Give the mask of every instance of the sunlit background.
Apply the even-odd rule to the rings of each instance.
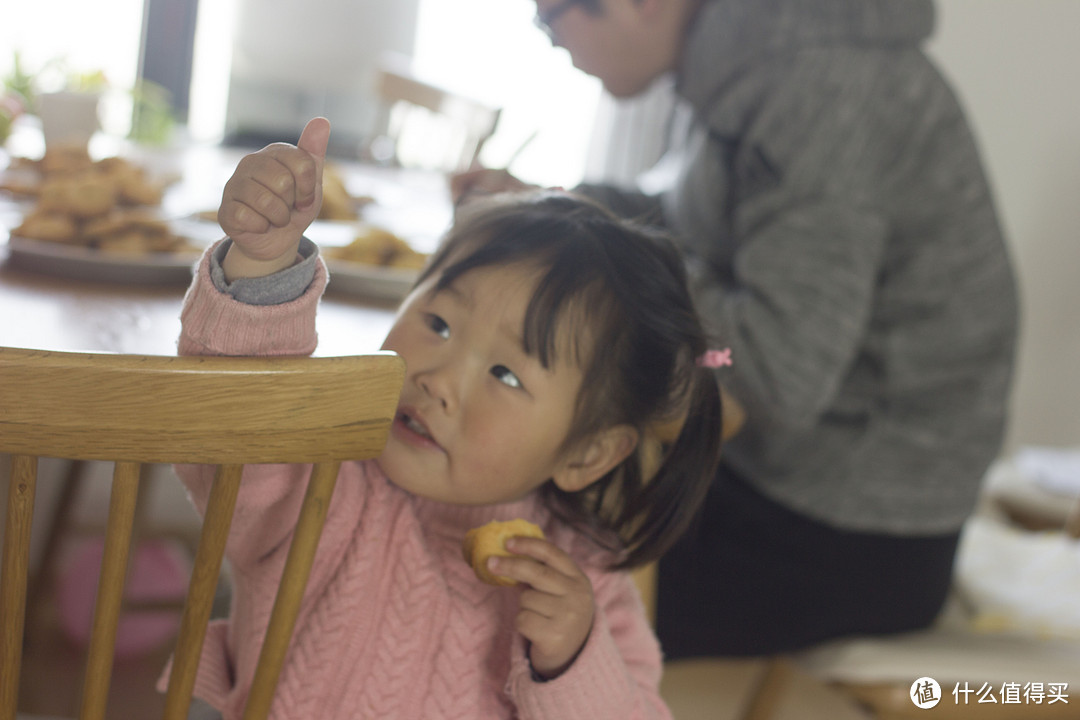
[[[536,137],[515,161],[515,171],[539,183],[569,186],[582,179],[599,91],[599,83],[574,69],[564,51],[553,51],[547,37],[533,26],[534,3],[530,0],[422,0],[410,11],[409,0],[324,0],[300,4],[269,0],[218,0],[198,3],[189,115],[186,131],[193,141],[218,141],[228,133],[230,78],[235,71],[260,83],[271,76],[283,87],[302,86],[313,90],[300,103],[287,94],[289,110],[327,115],[347,129],[352,115],[363,115],[364,108],[335,118],[325,93],[355,94],[368,88],[370,67],[364,65],[391,44],[380,24],[366,19],[407,22],[416,17],[401,43],[412,43],[414,70],[434,80],[504,107],[499,130],[481,159],[498,166],[535,131]],[[140,63],[143,0],[39,0],[6,4],[0,30],[0,73],[9,73],[15,50],[30,71],[50,70],[57,86],[64,72],[104,72],[110,87],[102,106],[102,126],[108,133],[125,134],[130,124],[131,106],[127,90],[135,85]]]
[[[658,150],[644,145],[661,134],[648,124],[613,146],[612,129],[631,125],[610,120],[626,109],[602,94],[596,81],[578,72],[532,23],[533,0],[203,0],[199,5],[194,35],[187,137],[216,143],[245,122],[244,113],[296,133],[307,116],[327,113],[341,137],[362,133],[368,108],[352,102],[370,82],[366,64],[387,46],[403,45],[413,54],[415,70],[504,107],[499,130],[480,158],[491,167],[503,165],[520,143],[536,131],[536,138],[510,167],[519,176],[540,184],[572,186],[582,178],[608,177],[615,161],[623,162],[623,180]],[[1080,179],[1080,94],[1080,60],[1074,32],[1080,25],[1080,3],[1070,0],[938,0],[939,26],[929,48],[962,96],[987,160],[1024,289],[1024,326],[1011,441],[1074,445],[1080,437],[1080,387],[1075,377],[1080,341],[1074,318],[1080,299],[1074,275],[1080,259],[1076,230],[1080,223],[1074,189]],[[125,135],[131,118],[130,90],[139,75],[144,0],[27,0],[4,3],[0,32],[0,75],[9,73],[15,50],[32,71],[49,70],[58,84],[64,68],[81,72],[103,71],[112,87],[102,107],[105,131]],[[271,95],[258,96],[267,78],[280,86]],[[177,0],[170,5],[194,5],[194,0]]]

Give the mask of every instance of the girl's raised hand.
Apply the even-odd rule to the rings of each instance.
[[[554,678],[567,669],[583,647],[592,627],[594,615],[594,597],[591,582],[569,555],[550,542],[536,538],[516,537],[507,540],[506,548],[517,555],[506,557],[493,557],[489,562],[491,571],[526,584],[526,589],[522,591],[516,623],[517,629],[531,644],[529,655],[533,670],[546,679]]]
[[[218,215],[219,224],[233,242],[222,266],[228,279],[269,275],[293,264],[301,237],[320,210],[322,198],[322,174],[330,131],[329,122],[324,118],[315,118],[307,123],[296,146],[277,142],[243,158],[225,187]]]

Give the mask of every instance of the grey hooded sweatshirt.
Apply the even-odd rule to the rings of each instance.
[[[980,480],[1002,444],[1017,331],[1017,300],[1014,278],[990,191],[970,128],[952,91],[919,47],[934,27],[931,0],[706,0],[691,26],[677,80],[677,92],[690,111],[691,123],[673,128],[671,150],[660,162],[670,180],[661,194],[652,196],[590,185],[580,189],[628,215],[660,217],[683,245],[691,265],[698,307],[720,347],[731,346],[734,366],[721,370],[721,380],[748,409],[748,424],[724,449],[722,460],[764,494],[801,513],[838,528],[898,535],[930,535],[957,531],[974,506]]]

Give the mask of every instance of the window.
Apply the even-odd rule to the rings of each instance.
[[[500,167],[535,130],[536,137],[514,162],[511,171],[523,179],[543,185],[573,186],[582,180],[600,89],[599,82],[574,68],[565,50],[553,48],[546,35],[532,24],[536,4],[531,0],[421,0],[414,61],[416,70],[438,82],[504,107],[498,131],[485,147],[480,161],[491,167]]]
[[[567,52],[553,48],[546,36],[531,23],[535,8],[533,0],[420,0],[414,59],[416,69],[434,80],[504,107],[498,133],[486,146],[481,160],[491,167],[502,167],[522,142],[537,133],[526,149],[516,158],[511,171],[536,184],[571,186],[582,180],[600,89],[599,83],[572,67]],[[82,72],[102,69],[112,87],[125,91],[134,85],[138,69],[144,0],[39,0],[8,4],[0,31],[0,48],[19,49],[28,68],[35,71],[54,58],[62,58],[71,69]],[[223,134],[238,0],[203,0],[197,16],[188,134],[195,140],[218,140]],[[130,101],[125,92],[118,92],[103,103],[102,122],[107,132],[125,135],[130,125]],[[0,57],[0,73],[10,71],[12,56]]]
[[[126,91],[133,87],[137,73],[144,0],[101,0],[94,2],[75,0],[36,0],[32,2],[5,2],[0,29],[0,47],[5,49],[0,57],[0,74],[6,76],[12,69],[14,52],[18,52],[27,70],[42,73],[42,90],[61,90],[66,72],[86,73],[101,70],[111,87],[121,91],[109,95],[102,104],[100,112],[103,127],[110,132],[126,134],[130,126],[131,104]]]

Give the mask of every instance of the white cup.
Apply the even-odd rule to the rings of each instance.
[[[95,92],[60,91],[51,93],[42,93],[37,99],[39,116],[41,120],[46,147],[63,145],[86,147],[92,135],[100,128],[98,112],[100,94]]]

